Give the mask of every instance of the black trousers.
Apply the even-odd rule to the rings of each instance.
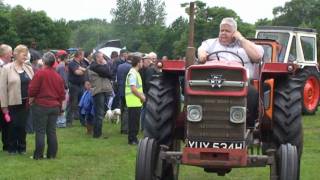
[[[66,109],[66,116],[67,124],[72,124],[73,120],[77,118],[80,118],[80,122],[84,125],[84,119],[81,118],[80,115],[78,104],[81,97],[83,93],[83,86],[81,85],[76,85],[71,83],[70,82],[68,86],[69,88],[69,100]]]
[[[140,115],[141,111],[141,107],[128,107],[128,113],[129,117],[128,122],[128,141],[129,143],[134,141],[138,141],[137,136],[139,129]]]
[[[35,144],[34,158],[39,159],[43,158],[44,149],[45,147],[45,134],[47,137],[47,158],[55,158],[57,153],[58,147],[56,132],[56,123],[58,116],[60,113],[59,107],[50,107],[50,108],[35,104],[33,107],[33,118],[34,122],[35,138],[36,143]]]
[[[125,98],[126,97],[122,96],[120,98],[120,104],[121,116],[120,114],[121,118],[121,133],[128,133],[128,108],[126,107],[126,103]]]
[[[8,107],[10,118],[11,116],[11,122],[7,124],[8,126],[8,151],[9,153],[13,153],[17,152],[22,153],[26,151],[26,129],[25,131],[26,125],[26,121],[28,117],[29,111],[26,107],[26,101],[23,101],[21,105],[17,105],[11,106]]]
[[[8,139],[9,132],[8,131],[8,124],[9,123],[5,122],[4,117],[4,115],[0,109],[0,123],[1,135],[2,139],[3,151],[7,151],[8,149],[9,144]]]
[[[105,106],[106,102],[108,102],[109,95],[107,93],[103,92],[101,93],[99,93],[93,96],[93,102],[95,110],[95,115],[93,124],[94,126],[93,132],[93,136],[94,138],[98,138],[101,137],[102,133],[103,120],[106,112],[106,110]]]

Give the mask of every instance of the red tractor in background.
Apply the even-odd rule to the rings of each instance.
[[[235,56],[239,63],[226,60],[208,61],[204,64],[195,64],[195,49],[193,45],[193,8],[194,4],[190,2],[190,13],[189,46],[187,50],[187,61],[162,61],[162,73],[156,77],[150,82],[151,86],[147,96],[145,117],[144,138],[139,142],[136,163],[136,180],[171,179],[178,179],[179,169],[179,164],[202,167],[206,172],[213,172],[223,176],[234,168],[259,167],[270,166],[270,179],[291,180],[300,179],[300,163],[303,149],[302,106],[304,102],[300,88],[309,81],[314,82],[313,78],[303,78],[304,74],[313,75],[315,79],[319,77],[314,71],[306,73],[301,66],[293,61],[289,61],[289,53],[285,53],[284,61],[279,61],[283,47],[277,40],[263,36],[257,33],[259,39],[254,42],[261,45],[265,48],[265,55],[261,63],[256,65],[256,79],[248,79],[248,73],[240,57]],[[258,116],[256,118],[254,126],[249,126],[247,118],[247,97],[249,84],[254,85],[259,94]],[[292,31],[313,31],[309,29],[293,28]],[[254,149],[261,150],[262,154],[253,152]],[[215,52],[209,55],[219,56],[219,52]],[[180,98],[182,93],[185,98]],[[181,148],[181,142],[185,145]]]

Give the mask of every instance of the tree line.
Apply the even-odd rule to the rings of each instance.
[[[110,13],[112,17],[111,23],[101,19],[90,19],[78,21],[67,21],[63,19],[55,21],[48,17],[44,11],[34,11],[30,9],[25,9],[20,5],[13,7],[5,4],[0,0],[0,43],[6,43],[14,46],[20,43],[28,45],[36,41],[38,49],[65,49],[71,47],[80,47],[89,51],[99,44],[107,40],[116,39],[120,39],[123,45],[130,51],[148,52],[153,51],[157,52],[160,56],[166,55],[172,58],[176,58],[180,56],[184,56],[188,40],[188,19],[181,17],[177,17],[175,21],[167,27],[165,25],[166,11],[165,13],[166,6],[163,0],[145,0],[142,2],[139,0],[117,0],[116,7],[112,9]],[[210,7],[205,3],[201,1],[196,1],[195,32],[195,46],[198,47],[203,40],[208,38],[217,37],[219,32],[219,24],[222,18],[227,17],[234,17],[238,23],[238,29],[247,37],[254,37],[255,27],[265,25],[276,25],[302,27],[314,28],[320,30],[320,0],[291,0],[282,7],[280,6],[273,9],[274,19],[260,19],[254,24],[246,23],[233,10],[222,7]],[[188,14],[188,4],[181,4],[181,6]],[[320,44],[318,39],[318,47]]]

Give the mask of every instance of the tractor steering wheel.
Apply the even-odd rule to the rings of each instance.
[[[220,51],[216,51],[211,53],[207,55],[206,59],[208,60],[206,61],[210,61],[209,57],[215,54],[217,56],[217,60],[220,61],[219,53],[228,53],[233,55],[238,58],[241,62],[244,67],[244,60],[237,54],[231,51],[222,50]]]

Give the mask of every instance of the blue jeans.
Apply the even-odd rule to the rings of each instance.
[[[94,126],[93,133],[93,137],[95,138],[99,138],[102,134],[102,127],[103,121],[106,111],[105,104],[108,100],[109,95],[107,93],[103,92],[104,93],[99,93],[93,96],[94,106],[95,110],[95,114],[93,126]]]

